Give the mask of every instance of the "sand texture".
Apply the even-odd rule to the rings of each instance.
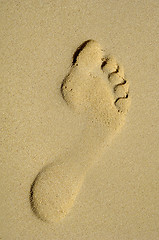
[[[78,1],[49,1],[31,0],[25,1],[7,0],[0,2],[0,76],[1,92],[0,96],[1,116],[0,121],[1,131],[0,204],[0,239],[7,240],[43,240],[87,240],[91,239],[100,240],[126,240],[130,239],[141,240],[159,240],[159,108],[158,80],[159,72],[159,29],[157,24],[159,17],[159,4],[158,0],[138,1],[106,1],[102,0]]]

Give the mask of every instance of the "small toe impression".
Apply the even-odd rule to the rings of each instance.
[[[127,81],[125,80],[124,79],[124,83],[119,84],[114,87],[114,92],[115,96],[120,97],[126,97],[128,95],[129,85]]]
[[[116,100],[115,104],[118,110],[118,112],[122,113],[126,113],[128,111],[130,104],[130,98],[128,97],[128,93],[126,96],[127,97],[119,98]]]
[[[103,58],[103,62],[101,66],[101,67],[103,71],[104,72],[108,74],[108,78],[111,80],[112,78],[113,80],[115,76],[117,76],[121,78],[124,78],[124,69],[122,65],[119,66],[115,58],[113,57],[109,57],[104,59]]]
[[[76,51],[73,57],[73,65],[80,67],[85,68],[85,70],[89,70],[100,64],[101,64],[102,60],[102,51],[99,43],[93,40],[89,40],[85,42],[76,50]]]
[[[123,79],[116,73],[111,73],[110,75],[109,73],[108,79],[113,88],[118,85],[122,83],[123,83]]]
[[[116,73],[118,70],[118,65],[115,58],[113,57],[108,57],[104,59],[103,58],[103,62],[101,67],[103,71],[109,74],[114,73]]]

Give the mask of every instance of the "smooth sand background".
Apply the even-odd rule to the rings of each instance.
[[[125,0],[117,1],[82,0],[78,1],[29,1],[0,1],[0,10],[1,60],[0,67],[2,120],[1,118],[2,136],[0,179],[1,188],[0,217],[0,238],[7,240],[43,240],[68,240],[72,239],[87,240],[91,239],[100,240],[115,239],[159,240],[159,129],[158,125],[159,115],[158,107],[159,103],[159,70],[158,59],[159,37],[158,32],[159,2],[155,0],[129,1]],[[106,150],[104,155],[89,173],[73,208],[69,215],[61,223],[54,225],[49,225],[36,218],[30,209],[29,196],[30,186],[36,175],[44,165],[64,156],[66,152],[76,148],[79,142],[83,141],[81,134],[83,127],[82,119],[68,109],[61,96],[60,89],[61,82],[70,69],[73,53],[80,44],[89,39],[98,40],[107,53],[113,54],[123,63],[127,77],[131,85],[130,91],[132,102],[125,126],[120,134],[114,140],[111,146]]]

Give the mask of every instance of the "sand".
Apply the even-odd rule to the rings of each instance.
[[[2,1],[0,5],[1,56],[1,125],[2,132],[1,137],[1,174],[0,235],[0,239],[39,239],[55,240],[64,239],[120,239],[155,240],[159,239],[159,199],[158,162],[159,152],[158,148],[159,136],[158,121],[159,117],[158,104],[158,77],[159,73],[158,58],[158,31],[157,27],[158,13],[158,1],[96,1]],[[131,106],[126,116],[126,121],[120,132],[115,135],[111,143],[99,148],[102,143],[98,140],[106,137],[105,130],[99,132],[98,120],[96,124],[98,128],[88,128],[86,123],[87,117],[68,106],[61,93],[61,84],[70,71],[75,50],[85,41],[92,39],[100,44],[105,56],[111,55],[123,64],[126,78],[130,83]],[[71,209],[61,221],[44,222],[32,211],[30,200],[30,188],[38,173],[47,166],[57,166],[56,172],[65,159],[68,164],[63,173],[70,172],[76,173],[83,172],[83,166],[95,158],[96,160],[85,176]],[[75,183],[74,179],[67,182],[69,188]],[[76,164],[76,158],[81,160],[80,169]],[[74,164],[72,169],[69,164],[71,158]]]

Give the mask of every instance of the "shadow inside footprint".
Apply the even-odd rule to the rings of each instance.
[[[77,59],[77,58],[80,53],[84,48],[87,44],[87,43],[91,41],[92,40],[88,40],[86,41],[79,46],[73,55],[73,60],[72,65],[74,65],[76,63]]]

